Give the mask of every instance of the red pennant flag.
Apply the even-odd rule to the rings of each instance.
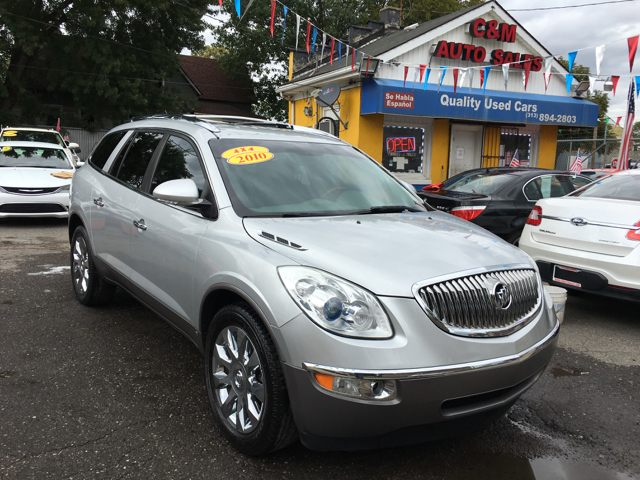
[[[531,61],[527,61],[524,63],[525,79],[524,90],[526,91],[528,83],[530,71],[531,71]]]
[[[335,38],[332,37],[331,42],[331,49],[330,64],[334,63],[333,62],[333,59],[335,43]]]
[[[274,34],[274,22],[276,6],[276,0],[271,0],[271,27],[270,32],[271,30],[271,36],[275,35]]]
[[[422,83],[425,70],[426,70],[426,65],[420,64],[419,67],[419,83]]]
[[[457,89],[458,77],[459,69],[455,68],[453,69],[454,85],[454,94],[455,94]]]
[[[485,74],[484,69],[481,69],[480,72],[480,88],[482,88],[485,80]]]
[[[310,48],[309,41],[310,43],[311,25],[310,23],[307,19],[307,29],[306,48],[307,52],[310,53]]]
[[[219,6],[222,7],[222,0],[219,0]]]
[[[353,49],[352,54],[352,60],[351,65],[352,73],[354,70],[354,60],[356,55],[356,51],[357,50]]]
[[[612,76],[613,90],[613,95],[615,96],[617,85],[620,78],[620,76]]]
[[[367,56],[366,75],[367,74],[369,73],[369,66],[370,60],[370,56]]]
[[[60,120],[58,117],[56,130],[59,131],[61,130],[60,121]]]
[[[629,56],[630,68],[630,72],[631,72],[633,68],[634,60],[638,46],[639,36],[634,36],[636,37],[632,37],[628,38]]]
[[[404,78],[403,89],[406,85],[406,80],[409,68],[410,67],[406,66],[404,68]]]
[[[616,124],[615,122],[614,128],[618,126],[622,118],[623,117],[617,117]]]

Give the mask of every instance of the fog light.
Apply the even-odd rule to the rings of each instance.
[[[314,373],[314,377],[320,386],[335,393],[347,396],[365,399],[384,400],[389,400],[396,397],[396,382],[393,380],[363,379],[352,377],[340,377],[318,373]]]

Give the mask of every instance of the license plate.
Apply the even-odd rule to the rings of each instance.
[[[554,282],[562,283],[568,285],[581,288],[583,286],[579,282],[581,275],[581,270],[576,268],[566,267],[558,265],[554,265],[553,278]]]

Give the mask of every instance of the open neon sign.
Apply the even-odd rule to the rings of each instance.
[[[404,152],[415,152],[416,148],[416,141],[415,137],[395,137],[393,138],[387,138],[386,142],[386,146],[387,152],[393,153]]]

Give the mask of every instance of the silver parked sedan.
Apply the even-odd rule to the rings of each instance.
[[[205,358],[207,389],[215,420],[226,437],[242,452],[259,455],[284,447],[299,437],[308,448],[349,450],[410,443],[475,429],[503,414],[540,376],[555,350],[559,326],[550,299],[542,287],[536,266],[526,254],[473,224],[429,208],[369,156],[337,138],[294,129],[288,125],[245,119],[178,117],[148,117],[111,129],[73,178],[69,224],[73,288],[80,303],[93,306],[109,301],[118,284],[176,327],[199,347]]]

